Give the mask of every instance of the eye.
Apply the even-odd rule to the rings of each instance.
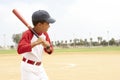
[[[48,24],[50,23],[46,22],[47,25],[50,25]]]
[[[50,23],[46,22],[47,25],[50,25],[48,24]]]

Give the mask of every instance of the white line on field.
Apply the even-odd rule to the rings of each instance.
[[[64,69],[73,68],[77,66],[77,64],[71,63],[67,64],[69,63],[67,63],[63,65],[62,64],[61,69]]]

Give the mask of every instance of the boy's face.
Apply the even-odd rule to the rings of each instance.
[[[47,32],[49,27],[50,27],[49,23],[45,22],[42,24],[43,32]]]
[[[47,32],[49,27],[50,27],[49,23],[45,22],[43,23],[37,23],[39,24],[38,28],[40,32]]]

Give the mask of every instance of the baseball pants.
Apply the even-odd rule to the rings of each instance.
[[[47,76],[42,64],[40,66],[32,65],[22,61],[21,64],[21,80],[48,80],[48,76]]]

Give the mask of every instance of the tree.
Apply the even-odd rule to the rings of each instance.
[[[79,44],[80,45],[84,45],[84,42],[81,38]]]
[[[113,38],[109,41],[109,45],[115,45],[116,43],[114,38]]]
[[[57,41],[55,41],[55,46],[57,46]]]
[[[13,34],[12,38],[14,43],[17,44],[18,44],[18,43],[20,39],[22,34],[20,33],[18,34]]]
[[[72,40],[69,40],[69,45],[72,46]]]
[[[90,38],[90,46],[92,46],[92,42],[93,38]]]
[[[67,40],[65,40],[65,44],[67,44]]]
[[[59,39],[56,43],[56,46],[59,47],[60,47],[60,43]]]
[[[101,44],[102,40],[102,37],[97,37],[98,41],[98,44]]]
[[[77,44],[78,46],[79,40],[80,39],[75,38],[73,41],[74,46],[75,48]]]
[[[54,41],[51,41],[52,45],[55,46]]]
[[[98,41],[99,44],[100,42],[100,37],[97,37]]]
[[[105,40],[104,39],[101,43],[101,45],[106,46],[108,45],[108,42]]]
[[[72,40],[69,40],[70,45],[72,42]]]
[[[90,45],[89,44],[87,40],[88,39],[84,39],[84,45],[86,46]]]

